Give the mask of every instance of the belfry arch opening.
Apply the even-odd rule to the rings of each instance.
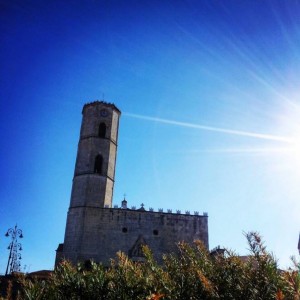
[[[101,174],[102,172],[103,157],[100,154],[96,156],[94,166],[94,173]]]
[[[102,122],[103,123],[100,123],[98,132],[98,136],[101,138],[105,138],[106,136],[106,124]]]

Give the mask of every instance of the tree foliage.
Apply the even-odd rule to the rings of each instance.
[[[21,280],[22,284],[21,298],[30,300],[37,299],[57,300],[64,299],[111,299],[130,300],[134,299],[165,300],[199,299],[204,300],[230,299],[241,300],[266,300],[270,299],[281,300],[300,300],[300,265],[293,259],[293,267],[285,271],[279,270],[272,254],[268,253],[259,235],[255,232],[246,234],[250,253],[247,259],[242,259],[234,253],[226,250],[224,254],[212,256],[200,241],[195,241],[192,245],[184,243],[178,243],[178,253],[164,255],[162,264],[158,264],[154,259],[150,249],[144,246],[145,261],[141,263],[133,262],[123,253],[118,253],[116,259],[112,260],[109,268],[105,268],[101,265],[92,262],[88,268],[81,264],[74,266],[64,260],[49,279],[45,281],[37,280],[30,280],[25,277]]]

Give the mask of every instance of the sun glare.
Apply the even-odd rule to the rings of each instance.
[[[291,142],[282,154],[285,154],[285,159],[289,165],[295,172],[300,173],[300,108],[296,101],[289,97],[290,101],[285,103],[281,112],[278,116],[278,122],[274,129],[282,135],[286,136]]]
[[[272,119],[275,124],[268,124],[268,133],[264,132],[263,126],[261,132],[247,131],[243,131],[235,129],[210,126],[167,119],[130,113],[123,113],[127,117],[174,126],[185,127],[198,130],[215,132],[220,134],[229,135],[240,136],[240,138],[247,138],[248,145],[242,147],[233,145],[229,147],[225,144],[222,148],[199,149],[200,152],[225,153],[247,155],[256,155],[262,158],[265,157],[273,162],[274,169],[290,171],[293,175],[298,174],[300,179],[300,108],[297,104],[297,102],[288,97],[289,101],[284,101],[281,97],[277,97],[277,108],[275,107],[276,114]],[[269,123],[265,120],[262,120],[262,124]]]

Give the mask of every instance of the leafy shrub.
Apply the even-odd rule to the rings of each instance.
[[[268,253],[259,235],[255,232],[246,234],[250,252],[246,260],[241,258],[231,251],[225,250],[225,254],[212,256],[200,241],[196,241],[191,245],[183,242],[178,244],[178,253],[164,254],[162,266],[158,264],[154,259],[151,251],[148,247],[144,247],[145,262],[133,262],[123,253],[118,253],[116,259],[112,260],[109,268],[105,268],[101,265],[92,262],[88,268],[81,264],[74,266],[65,261],[57,268],[49,280],[44,281],[38,280],[30,280],[24,277],[21,281],[22,285],[21,298],[30,300],[37,299],[41,300],[62,299],[87,299],[92,300],[97,299],[130,300],[134,299],[163,300],[195,299],[208,300],[222,299],[227,300],[300,300],[300,265],[293,259],[293,267],[285,271],[279,270],[272,254]]]

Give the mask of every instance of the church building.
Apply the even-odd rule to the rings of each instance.
[[[142,245],[148,245],[153,252],[155,259],[160,262],[164,253],[177,252],[176,243],[181,241],[192,242],[196,239],[202,240],[208,249],[208,217],[206,213],[203,214],[177,211],[173,212],[169,209],[166,213],[161,209],[157,211],[145,209],[143,205],[139,208],[127,207],[127,200],[123,200],[120,207],[112,204],[116,162],[119,120],[122,112],[113,104],[100,101],[85,104],[82,111],[82,121],[69,208],[66,225],[64,243],[59,244],[56,255],[56,265],[63,259],[67,259],[74,263],[92,260],[107,265],[118,251],[122,251],[135,261],[143,261]]]

